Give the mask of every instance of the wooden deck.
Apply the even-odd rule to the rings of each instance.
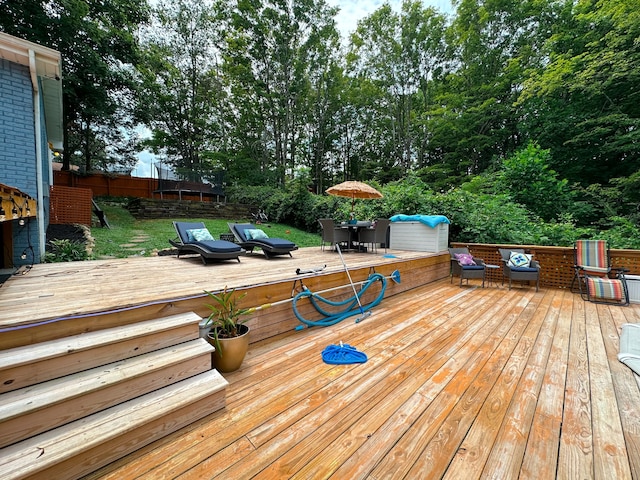
[[[289,281],[306,277],[295,274],[297,269],[304,270],[326,266],[322,273],[345,272],[338,254],[310,246],[293,252],[293,258],[282,256],[268,260],[259,252],[240,257],[242,262],[226,261],[204,266],[198,256],[177,258],[173,256],[145,257],[77,262],[37,264],[27,274],[14,276],[0,287],[0,338],[4,328],[18,327],[56,319],[126,308],[133,309],[154,303],[167,303],[203,293],[204,289],[214,291],[224,288],[247,288]],[[350,270],[376,268],[436,255],[422,252],[388,251],[396,258],[385,258],[385,251],[381,248],[378,253],[345,253],[344,258]],[[353,281],[363,280],[359,277]]]
[[[560,289],[507,288],[493,282],[483,289],[476,280],[461,288],[446,278],[387,298],[360,324],[349,319],[330,327],[291,331],[253,344],[241,370],[224,376],[228,382],[226,407],[91,474],[85,479],[243,479],[247,478],[424,479],[448,478],[543,479],[640,479],[640,380],[616,358],[621,324],[640,322],[640,305],[621,307],[585,303],[579,296]],[[314,249],[296,251],[293,258],[267,260],[258,256],[243,258],[242,262],[203,266],[199,261],[166,257],[39,265],[26,275],[10,279],[0,290],[0,337],[17,333],[14,328],[60,316],[82,315],[102,309],[155,303],[225,286],[263,285],[296,278],[295,269],[327,264],[325,271],[342,270],[338,256]],[[332,366],[321,361],[322,348],[341,341],[356,347],[370,357],[365,364]],[[398,262],[412,262],[425,254],[393,251],[396,258],[383,258],[381,253],[345,255],[349,268],[393,267]]]
[[[510,291],[496,284],[486,288],[462,287],[443,280],[387,299],[363,322],[346,321],[328,328],[309,329],[254,344],[241,370],[228,375],[227,408],[90,475],[90,479],[208,479],[283,478],[388,479],[483,478],[506,479],[640,479],[640,396],[638,379],[616,358],[621,324],[640,321],[640,306],[622,307],[587,304],[577,295],[557,289],[514,288]],[[366,364],[331,366],[321,361],[323,347],[342,341],[363,350],[370,358]]]

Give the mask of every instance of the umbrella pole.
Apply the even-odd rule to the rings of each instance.
[[[356,324],[368,317],[371,316],[371,310],[365,312],[357,292],[354,284],[350,275],[350,273],[343,258],[341,250],[337,242],[335,245],[340,258],[343,265],[349,281],[360,309],[361,316],[356,320]]]

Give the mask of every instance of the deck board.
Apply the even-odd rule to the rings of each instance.
[[[592,406],[590,400],[590,390],[589,361],[586,340],[585,304],[574,302],[574,315],[572,319],[569,346],[568,367],[565,390],[565,405],[562,423],[562,431],[560,440],[559,463],[559,470],[558,475],[562,478],[590,478],[594,476],[593,467]]]
[[[613,478],[637,478],[640,392],[634,375],[616,359],[620,324],[640,319],[638,306],[622,307],[586,304],[578,296],[562,290],[519,288],[461,288],[444,280],[387,299],[361,324],[348,320],[328,328],[309,329],[254,344],[242,370],[228,375],[229,384],[227,408],[92,475],[89,479],[144,478],[370,478],[578,478]],[[342,339],[368,353],[369,361],[363,365],[329,366],[319,360],[321,348]]]
[[[361,324],[348,319],[331,327],[310,329],[254,343],[242,369],[228,375],[227,408],[92,475],[87,479],[154,478],[198,479],[209,478],[332,478],[339,479],[436,478],[604,478],[637,478],[640,392],[634,374],[616,359],[621,324],[639,318],[639,306],[621,307],[588,304],[566,290],[492,287],[462,287],[442,280],[384,300]],[[319,360],[325,345],[342,340],[368,353],[368,363],[333,367]]]
[[[534,342],[521,376],[517,384],[505,417],[490,451],[482,473],[483,477],[496,479],[507,478],[518,478],[526,448],[529,432],[527,426],[532,425],[537,402],[543,382],[545,367],[548,362],[553,340],[553,334],[557,322],[562,295],[562,291],[558,290],[545,297],[545,301],[536,312],[537,318],[544,317]]]
[[[445,279],[387,298],[360,324],[351,318],[330,327],[284,333],[252,344],[241,370],[224,375],[229,382],[226,407],[87,476],[85,480],[158,479],[331,478],[335,479],[442,478],[480,479],[601,478],[640,479],[640,386],[637,376],[617,360],[620,329],[625,322],[640,323],[640,305],[625,307],[591,304],[565,290],[493,285],[481,289],[477,280],[462,288]],[[200,288],[228,284],[258,284],[291,277],[292,270],[328,260],[328,269],[342,269],[334,255],[315,252],[303,261],[244,259],[240,269],[234,265],[206,266],[186,260],[186,270],[177,259],[159,260],[163,273],[153,287],[142,287],[128,298],[129,302],[169,295],[180,296]],[[72,279],[86,276],[96,283],[86,288],[100,299],[116,287],[118,266],[66,266]],[[324,346],[342,341],[358,347],[370,357],[364,365],[325,365],[319,356]],[[32,288],[59,275],[47,265],[29,281]],[[133,285],[143,276],[136,258],[124,267]],[[345,258],[349,265],[367,266],[370,257],[355,255]],[[201,278],[181,284],[176,278],[199,271]],[[6,299],[0,290],[0,310],[18,301]],[[92,296],[87,294],[78,309],[90,308]]]

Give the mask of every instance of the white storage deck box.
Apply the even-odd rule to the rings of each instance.
[[[448,250],[448,238],[449,224],[445,223],[439,223],[434,229],[418,221],[391,222],[390,227],[389,247],[392,249],[414,251],[434,252],[436,253]]]
[[[627,282],[629,297],[631,303],[640,303],[640,276],[636,275],[625,275]]]

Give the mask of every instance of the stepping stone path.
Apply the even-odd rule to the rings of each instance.
[[[125,250],[128,251],[135,252],[135,254],[139,254],[141,250],[138,244],[146,242],[150,237],[142,231],[133,230],[134,236],[130,241],[130,243],[123,244],[119,245]]]

